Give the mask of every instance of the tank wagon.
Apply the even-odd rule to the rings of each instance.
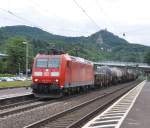
[[[107,66],[104,66],[94,65],[94,83],[95,87],[100,88],[98,87],[103,87],[111,85],[112,79],[112,73],[111,69]]]
[[[114,84],[121,83],[129,81],[134,80],[137,78],[136,74],[132,71],[130,70],[117,68],[113,68],[106,66],[101,66],[92,62],[79,57],[70,56],[68,54],[52,55],[39,54],[35,57],[32,70],[32,88],[33,92],[36,97],[51,97],[55,98],[60,97],[64,94],[77,93],[81,91],[93,88],[107,87]]]
[[[112,83],[115,84],[123,82],[123,77],[126,76],[125,70],[122,70],[118,68],[114,67],[112,68],[111,69],[112,72],[113,76],[112,74],[113,79]]]

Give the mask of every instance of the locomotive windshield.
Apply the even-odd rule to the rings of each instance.
[[[60,63],[59,58],[50,58],[50,60],[48,62],[48,67],[51,68],[59,68]]]
[[[39,68],[47,68],[48,59],[42,58],[38,59],[36,61],[36,67]]]
[[[60,63],[59,58],[52,58],[48,59],[44,58],[40,58],[36,60],[36,67],[39,68],[59,68]]]

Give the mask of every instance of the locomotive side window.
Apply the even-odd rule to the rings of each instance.
[[[36,67],[41,68],[47,68],[48,59],[46,59],[40,58],[42,59],[37,59],[36,62]]]
[[[51,68],[59,68],[60,63],[60,59],[58,58],[50,58],[48,63],[48,67]]]

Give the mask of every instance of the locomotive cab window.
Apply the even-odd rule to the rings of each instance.
[[[39,68],[47,68],[48,59],[47,59],[39,58],[41,59],[37,59],[36,62],[36,67]]]
[[[60,59],[58,58],[50,58],[48,62],[48,67],[51,68],[59,68],[60,63]]]

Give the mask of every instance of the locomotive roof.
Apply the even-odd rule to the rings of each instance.
[[[61,55],[52,55],[42,54],[38,54],[37,53],[36,58],[40,58],[51,57],[56,56],[54,57],[59,57]]]
[[[93,64],[93,62],[80,57],[71,56],[68,54],[54,55],[40,54],[36,54],[38,55],[34,58],[42,58],[53,57],[57,57],[64,56],[66,59],[72,61],[70,60],[82,63],[91,64]]]

